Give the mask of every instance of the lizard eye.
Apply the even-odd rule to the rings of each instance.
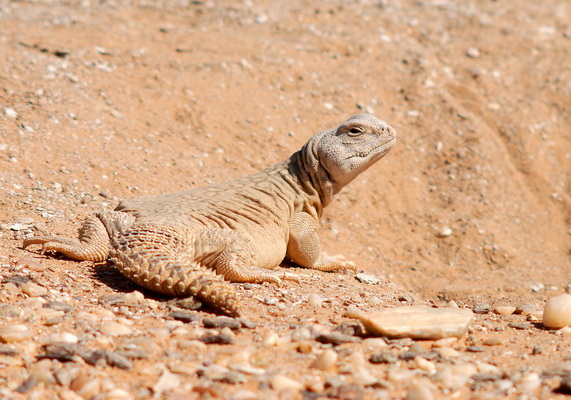
[[[361,135],[363,133],[361,129],[356,127],[353,127],[347,132],[348,136],[354,137],[357,136]]]

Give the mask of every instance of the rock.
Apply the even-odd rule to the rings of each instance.
[[[308,304],[312,305],[313,306],[319,306],[323,303],[323,299],[318,295],[314,293],[313,293],[309,295],[307,300]]]
[[[274,390],[279,391],[290,390],[295,391],[299,391],[304,389],[304,385],[299,382],[287,377],[283,375],[277,374],[272,377],[270,381],[271,386]]]
[[[519,393],[524,393],[528,394],[536,390],[541,384],[541,378],[537,373],[533,372],[525,375],[519,380],[515,384],[516,388]]]
[[[229,328],[233,330],[237,330],[241,328],[243,324],[238,320],[233,318],[223,317],[218,317],[214,318],[212,317],[208,317],[203,319],[203,323],[204,327],[209,328],[214,328],[218,329],[225,328]]]
[[[134,291],[123,295],[123,299],[126,304],[132,304],[134,305],[139,304],[144,301],[144,296],[141,292],[137,291]]]
[[[6,107],[5,109],[4,107],[4,114],[7,118],[11,119],[15,119],[18,118],[18,114],[14,109]]]
[[[395,363],[398,361],[399,357],[391,353],[385,353],[374,354],[369,357],[369,362],[374,363],[372,364],[391,363]]]
[[[405,400],[430,400],[434,399],[431,390],[431,386],[432,386],[431,382],[426,379],[423,379],[418,381],[411,384],[409,388]]]
[[[571,294],[562,294],[557,296],[556,296],[549,299],[546,304],[543,313],[543,325],[549,328],[553,328],[558,329],[567,326],[571,326]]]
[[[132,334],[132,329],[127,326],[126,325],[114,322],[103,324],[100,327],[101,334],[102,333],[109,336],[123,336]]]
[[[480,56],[480,50],[477,48],[473,47],[469,47],[466,51],[466,55],[471,58],[479,58]]]
[[[414,356],[414,363],[416,367],[430,374],[434,374],[436,370],[436,366],[434,362],[430,361],[425,358],[420,356],[416,356],[415,358]]]
[[[486,314],[490,312],[491,311],[491,307],[489,304],[481,303],[482,304],[478,304],[473,307],[473,312],[477,314]]]
[[[229,335],[223,334],[209,334],[197,339],[206,344],[232,344],[234,341],[233,337]]]
[[[475,365],[469,364],[459,364],[457,365],[445,366],[442,368],[435,374],[434,379],[435,381],[439,382],[440,386],[448,389],[459,388],[466,384],[470,380],[472,375],[476,374],[478,371]]]
[[[20,342],[31,339],[33,337],[33,333],[26,325],[18,324],[13,324],[11,325],[7,325],[1,328],[0,329],[0,340],[4,343],[13,343]]]
[[[494,308],[494,312],[499,315],[511,315],[515,313],[516,309],[516,307],[510,306],[499,306]]]
[[[341,332],[334,331],[332,332],[326,332],[322,333],[316,337],[316,341],[329,344],[338,345],[345,343],[359,342],[361,339],[357,337],[341,333]]]
[[[42,272],[48,269],[49,268],[47,265],[43,264],[32,258],[28,258],[24,257],[25,258],[21,258],[15,263],[16,267],[21,268],[26,267],[34,271],[38,272]]]
[[[379,284],[381,281],[379,278],[374,275],[363,273],[359,273],[355,275],[355,279],[359,280],[358,281],[366,284],[375,285]]]
[[[35,283],[30,281],[21,286],[21,291],[31,297],[37,297],[46,295],[48,292],[47,288],[46,288]]]
[[[335,369],[338,356],[336,352],[330,349],[326,349],[310,364],[310,368],[318,369],[324,371],[330,371]]]
[[[201,315],[196,313],[184,311],[174,311],[168,315],[175,320],[181,321],[187,323],[197,322],[201,320],[202,319]]]
[[[71,344],[78,343],[78,337],[75,335],[71,333],[67,332],[63,332],[59,333],[55,333],[48,336],[44,338],[43,343],[47,345],[49,345],[57,343],[67,343]]]
[[[423,339],[434,340],[449,337],[462,337],[467,333],[469,324],[473,317],[472,311],[468,309],[438,308],[421,305],[415,306],[406,306],[365,313],[352,313],[347,316],[359,319],[363,324],[368,334],[375,336],[385,336],[391,338],[402,338],[407,337],[415,339]]]

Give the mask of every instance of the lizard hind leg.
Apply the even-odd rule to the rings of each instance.
[[[194,248],[188,242],[187,234],[181,234],[181,230],[172,227],[159,225],[143,225],[132,228],[121,234],[111,236],[110,259],[122,274],[134,282],[150,290],[170,296],[177,297],[183,297],[194,296],[224,313],[238,317],[240,305],[233,287],[224,278],[203,264],[194,259]]]
[[[57,251],[69,258],[81,261],[85,260],[90,261],[103,261],[107,259],[109,248],[109,237],[103,224],[96,214],[87,217],[79,231],[79,235],[78,239],[56,236],[37,236],[25,239],[23,242],[23,249],[31,245],[38,244],[42,245],[42,254],[48,251]]]

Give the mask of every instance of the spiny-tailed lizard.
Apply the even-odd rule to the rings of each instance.
[[[24,240],[23,245],[42,244],[42,251],[57,251],[72,259],[96,261],[111,260],[123,275],[145,288],[174,297],[195,297],[230,315],[239,315],[240,304],[233,287],[227,282],[278,283],[282,280],[300,281],[297,275],[273,270],[286,258],[301,266],[322,271],[355,270],[355,264],[339,256],[330,256],[323,252],[317,233],[319,218],[336,193],[386,154],[394,146],[396,133],[388,124],[368,114],[355,115],[337,127],[316,134],[299,150],[286,160],[251,176],[210,186],[172,194],[138,197],[123,201],[112,211],[103,211],[87,218],[80,230],[78,239],[53,236],[36,236]]]

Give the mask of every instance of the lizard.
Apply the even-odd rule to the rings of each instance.
[[[321,271],[356,270],[356,264],[339,255],[331,256],[321,250],[321,244],[317,233],[319,219],[335,194],[390,151],[396,140],[396,131],[385,122],[369,114],[358,114],[338,126],[316,134],[288,159],[253,175],[226,182],[175,193],[137,197],[121,201],[113,211],[104,210],[87,217],[80,229],[78,239],[56,236],[35,236],[24,239],[23,248],[37,244],[42,245],[41,252],[58,252],[71,259],[97,262],[112,261],[121,274],[143,287],[173,297],[197,299],[210,305],[219,311],[234,316],[240,315],[240,302],[230,282],[255,283],[269,282],[279,284],[282,280],[300,282],[298,274],[275,271],[285,257],[300,266]]]

